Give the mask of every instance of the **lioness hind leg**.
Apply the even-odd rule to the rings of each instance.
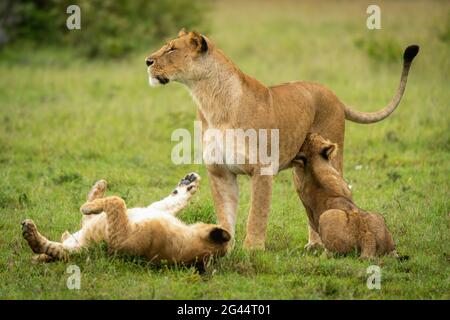
[[[314,230],[314,216],[312,210],[306,206],[303,202],[300,197],[301,192],[301,188],[300,173],[298,172],[299,168],[295,167],[293,169],[293,179],[295,188],[298,195],[304,206],[308,219],[308,243],[303,247],[307,251],[315,251],[317,248],[321,248],[323,245],[319,233]]]
[[[343,172],[343,159],[344,143],[345,121],[345,105],[337,99],[332,93],[331,96],[328,92],[324,92],[323,101],[316,108],[316,113],[312,127],[310,128],[310,132],[314,132],[318,133],[323,137],[338,145],[337,152],[335,156],[331,160],[332,166],[342,174]]]

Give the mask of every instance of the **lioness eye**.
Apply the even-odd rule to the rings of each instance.
[[[176,49],[177,48],[173,47],[169,49],[168,53],[175,51]]]

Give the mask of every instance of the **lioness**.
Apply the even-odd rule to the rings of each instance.
[[[361,258],[371,258],[377,255],[390,254],[398,258],[392,236],[385,223],[384,219],[380,214],[366,212],[355,205],[352,199],[351,191],[339,172],[331,165],[331,161],[337,155],[338,146],[316,133],[308,134],[299,153],[293,161],[301,182],[298,192],[302,202],[310,208],[309,220],[314,231],[318,232],[325,250],[344,254],[349,253],[356,249],[361,252]]]
[[[279,166],[276,171],[288,168],[303,143],[308,131],[317,132],[339,145],[339,150],[332,162],[337,171],[342,172],[343,150],[345,119],[359,123],[373,123],[388,117],[397,107],[404,92],[411,63],[420,48],[415,45],[407,47],[403,55],[404,64],[399,87],[393,99],[384,109],[372,113],[358,112],[343,104],[330,90],[319,84],[307,82],[294,82],[268,87],[243,72],[219,49],[206,37],[196,32],[186,32],[182,29],[176,38],[169,41],[157,51],[147,57],[145,61],[148,68],[149,82],[151,86],[177,81],[187,86],[198,106],[197,113],[204,129],[214,128],[222,131],[225,140],[225,129],[279,129]],[[271,200],[273,175],[261,175],[261,169],[267,165],[260,162],[240,164],[230,163],[211,163],[207,165],[217,217],[220,224],[234,235],[238,200],[237,174],[246,174],[251,176],[252,186],[250,211],[248,216],[247,231],[244,247],[264,249],[266,228]],[[320,240],[310,223],[308,248]],[[298,172],[294,168],[294,182],[297,190],[301,183]],[[249,158],[249,151],[244,145],[244,150],[239,150]],[[208,143],[203,130],[203,147]],[[269,140],[268,145],[269,150],[275,150]],[[305,205],[306,210],[310,216],[311,209]]]
[[[105,241],[110,251],[135,255],[144,257],[155,263],[165,259],[169,264],[178,262],[187,263],[196,263],[200,267],[212,256],[225,254],[227,242],[231,239],[231,235],[218,225],[199,223],[187,226],[175,217],[185,207],[198,188],[200,176],[193,172],[182,179],[174,191],[167,197],[146,207],[127,209],[124,200],[116,196],[104,197],[106,189],[106,180],[100,180],[93,186],[88,196],[88,201],[80,208],[83,214],[81,230],[71,234],[66,231],[62,236],[61,242],[50,241],[39,233],[33,221],[28,219],[21,223],[23,235],[33,251],[39,255],[34,258],[38,261],[45,262],[57,259],[67,259],[69,255],[98,242]]]

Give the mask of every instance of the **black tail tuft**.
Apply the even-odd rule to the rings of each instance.
[[[419,51],[419,46],[417,45],[410,45],[405,49],[403,57],[404,61],[404,62],[409,63],[413,60]]]

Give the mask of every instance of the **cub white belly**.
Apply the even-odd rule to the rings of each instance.
[[[173,216],[168,213],[154,208],[149,207],[145,207],[143,208],[132,208],[127,210],[128,216],[130,221],[137,223],[148,220],[155,219],[170,219],[178,222],[178,220]]]

